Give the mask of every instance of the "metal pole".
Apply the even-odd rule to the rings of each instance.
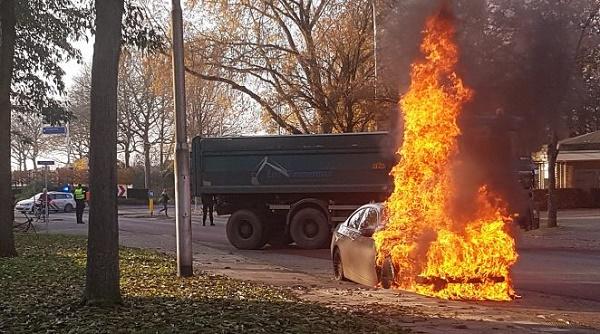
[[[373,30],[374,36],[373,40],[374,48],[374,74],[375,78],[374,87],[374,96],[376,100],[377,96],[377,92],[378,70],[377,48],[377,17],[376,4],[376,0],[372,0],[372,6],[373,26]]]
[[[49,207],[48,194],[48,184],[47,180],[48,166],[47,164],[45,167],[44,165],[44,185],[45,183],[44,190],[44,207],[45,205],[44,219],[46,226],[46,232],[49,233],[48,216],[49,218],[48,205]]]
[[[71,147],[70,128],[70,123],[66,123],[66,132],[67,150],[67,163],[68,167],[71,167]]]
[[[192,258],[191,200],[191,193],[189,176],[190,174],[190,160],[186,129],[185,94],[185,83],[183,39],[182,11],[180,3],[180,0],[172,0],[172,31],[173,51],[172,56],[175,104],[175,128],[176,136],[175,159],[175,191],[176,213],[177,271],[178,276],[188,277],[193,275]]]

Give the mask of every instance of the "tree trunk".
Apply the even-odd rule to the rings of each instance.
[[[557,146],[558,142],[556,134],[553,133],[552,136],[551,142],[548,146],[547,154],[548,156],[548,171],[549,175],[548,190],[548,214],[547,227],[557,227],[557,216],[556,189],[556,162],[558,154]]]
[[[126,168],[128,169],[130,166],[130,154],[131,154],[129,150],[129,143],[127,143],[124,153],[125,167]]]
[[[0,257],[9,257],[17,255],[15,247],[13,229],[12,230],[13,218],[13,201],[11,179],[11,103],[10,98],[11,86],[14,62],[13,63],[16,34],[15,27],[16,23],[15,12],[15,0],[4,0],[0,2],[0,126],[4,128],[0,130]]]
[[[151,186],[151,169],[150,152],[151,146],[149,143],[147,137],[144,141],[144,176],[145,188],[150,190]]]
[[[91,200],[90,202],[86,283],[84,294],[84,303],[91,305],[113,305],[121,302],[119,275],[118,225],[116,192],[117,170],[117,97],[118,72],[121,40],[121,20],[124,9],[124,0],[95,0],[96,16],[96,32],[92,67],[91,96],[90,159],[89,163]]]
[[[36,172],[38,170],[37,165],[37,160],[39,153],[38,154],[37,150],[33,150],[32,154],[31,155],[31,159],[33,162],[33,167]]]

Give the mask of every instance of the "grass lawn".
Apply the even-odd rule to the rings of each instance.
[[[124,305],[110,309],[80,306],[85,277],[86,239],[79,237],[37,234],[16,234],[19,257],[0,260],[0,333],[29,333],[34,332],[57,333],[165,333],[178,332],[211,333],[398,333],[405,331],[383,317],[361,312],[348,312],[336,311],[321,305],[302,301],[286,290],[202,273],[188,279],[177,278],[175,274],[176,263],[173,257],[150,251],[128,248],[121,248],[121,287]]]

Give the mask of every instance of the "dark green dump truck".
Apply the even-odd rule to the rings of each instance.
[[[332,227],[359,206],[372,201],[383,201],[392,192],[392,182],[388,172],[395,163],[393,138],[385,133],[357,133],[350,134],[306,135],[217,138],[195,138],[193,142],[192,163],[192,179],[193,195],[214,194],[217,199],[216,211],[221,215],[231,214],[227,224],[227,236],[232,245],[241,249],[260,249],[266,244],[281,245],[295,242],[297,246],[308,249],[324,247],[328,244]]]

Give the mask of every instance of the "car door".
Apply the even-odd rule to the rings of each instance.
[[[61,210],[62,205],[62,199],[60,194],[52,193],[51,193],[48,195],[50,200],[49,209],[51,211],[57,211]]]
[[[379,282],[376,270],[376,252],[374,242],[372,235],[379,223],[379,211],[373,207],[367,207],[361,219],[358,230],[358,237],[353,241],[354,257],[357,260],[354,266],[356,273],[360,278],[361,283],[370,286],[376,286]]]
[[[337,242],[338,247],[344,268],[344,274],[348,279],[358,282],[360,276],[356,273],[356,269],[353,268],[354,263],[353,259],[354,255],[354,241],[358,236],[358,228],[362,219],[362,216],[365,210],[361,208],[356,211],[342,224],[338,230],[338,236],[339,240]]]
[[[57,202],[58,210],[63,211],[65,206],[68,202],[67,197],[68,199],[67,194],[61,193],[62,194],[57,194],[58,204]]]

